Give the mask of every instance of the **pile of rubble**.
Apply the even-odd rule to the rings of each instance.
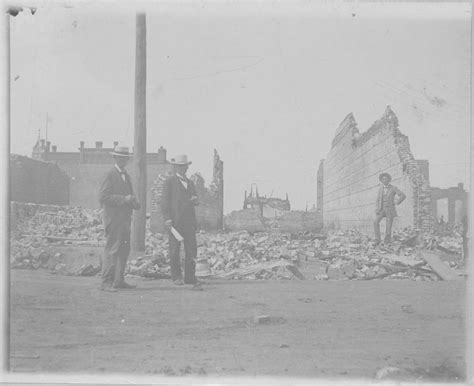
[[[462,273],[464,266],[461,234],[454,232],[449,235],[419,234],[414,228],[407,228],[394,233],[393,242],[387,245],[376,245],[366,236],[354,230],[329,232],[325,234],[306,232],[295,234],[276,232],[263,232],[251,233],[244,231],[221,233],[200,232],[197,236],[198,244],[197,275],[204,277],[253,280],[258,279],[274,279],[361,280],[384,279],[438,280],[445,279],[452,273]],[[104,233],[100,211],[72,208],[53,212],[39,212],[13,225],[11,232],[11,268],[36,269],[43,267],[51,267],[51,259],[56,255],[55,246],[99,247],[104,245]],[[151,232],[148,225],[146,237],[146,249],[143,255],[129,260],[128,274],[151,278],[170,278],[167,236]],[[97,263],[82,267],[75,274],[87,276],[99,274],[100,258]],[[324,266],[324,271],[317,274],[307,274],[305,270],[312,263]]]
[[[282,233],[267,233],[263,232],[251,234],[245,231],[226,233],[208,233],[202,232],[198,234],[198,252],[197,269],[198,275],[205,277],[252,280],[257,279],[305,279],[304,268],[315,262],[325,264],[325,273],[306,277],[307,279],[330,280],[353,279],[351,280],[394,279],[428,280],[433,281],[446,279],[438,264],[434,269],[433,264],[439,262],[448,270],[462,272],[464,265],[460,252],[462,240],[455,235],[442,237],[430,235],[420,236],[414,229],[408,228],[395,233],[394,242],[388,245],[376,245],[365,236],[355,231],[336,231],[325,235],[308,232],[303,232],[297,235]],[[148,277],[169,277],[168,247],[166,237],[149,234],[147,238],[147,255],[139,259],[131,260],[130,273]],[[432,256],[441,248],[448,250],[449,255],[443,251],[444,256]]]
[[[10,235],[10,245],[11,267],[26,269],[30,268],[35,269],[47,265],[48,260],[58,254],[54,250],[54,246],[99,246],[104,244],[104,233],[100,210],[88,210],[77,207],[58,207],[58,211],[37,211],[30,217],[19,219],[11,224]]]

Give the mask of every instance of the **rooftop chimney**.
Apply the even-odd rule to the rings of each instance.
[[[462,183],[458,183],[458,187],[460,190],[464,190],[464,184]]]
[[[46,140],[42,139],[40,141],[42,147],[46,146],[45,145],[45,141]]]
[[[49,152],[50,150],[51,143],[52,142],[48,141],[46,143],[46,151]]]
[[[57,147],[58,146],[54,145],[52,147],[52,152],[57,152]]]
[[[101,149],[102,148],[103,142],[101,141],[97,141],[96,140],[95,145],[97,149]]]
[[[85,142],[84,141],[80,141],[80,148],[84,148]]]
[[[166,163],[167,152],[165,148],[162,146],[161,145],[157,152],[158,154],[158,162],[161,163]]]
[[[116,146],[117,147],[119,142],[118,141],[115,141],[113,142],[114,146],[114,150]]]

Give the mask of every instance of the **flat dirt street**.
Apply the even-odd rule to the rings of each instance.
[[[52,275],[47,272],[12,270],[11,364],[13,372],[69,373],[74,372],[94,374],[125,373],[140,375],[155,374],[170,376],[263,376],[321,378],[375,378],[376,372],[388,366],[399,368],[401,372],[392,374],[406,379],[463,380],[465,372],[465,342],[464,307],[466,286],[464,282],[371,281],[209,281],[202,291],[194,291],[187,287],[176,287],[168,280],[129,279],[139,289],[110,293],[98,291],[100,278],[71,277]],[[254,316],[268,315],[272,318],[265,324],[255,324]]]

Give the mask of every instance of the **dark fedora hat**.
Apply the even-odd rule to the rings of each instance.
[[[382,173],[379,175],[379,179],[381,182],[383,177],[388,177],[389,181],[389,183],[392,179],[391,175],[388,173],[384,173],[386,172]]]

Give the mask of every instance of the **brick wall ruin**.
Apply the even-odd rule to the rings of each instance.
[[[223,175],[223,162],[215,149],[214,149],[213,168],[213,179],[209,187],[205,187],[205,182],[202,176],[198,173],[193,174],[190,178],[195,183],[196,189],[200,204],[196,207],[196,215],[199,229],[210,230],[223,230],[223,188],[224,184]],[[158,233],[164,233],[163,217],[160,208],[163,185],[165,180],[171,174],[171,170],[167,172],[159,174],[154,181],[151,190],[151,231]]]
[[[392,184],[401,189],[407,196],[406,200],[397,208],[398,216],[395,220],[394,227],[414,226],[424,231],[430,230],[432,226],[431,204],[428,168],[426,162],[415,160],[411,152],[407,136],[403,135],[398,128],[398,119],[388,105],[382,118],[377,121],[364,133],[360,133],[352,113],[347,116],[339,126],[326,159],[321,162],[318,172],[318,208],[322,210],[324,227],[346,228],[358,228],[366,232],[372,233],[377,194],[380,184],[378,177],[381,172],[389,172],[392,176]]]
[[[69,179],[67,175],[54,163],[35,160],[25,156],[15,155],[11,155],[9,168],[10,176],[10,200],[15,201],[42,204],[47,204],[68,205],[70,188]]]
[[[461,222],[464,215],[467,215],[468,209],[468,192],[465,191],[463,183],[459,183],[457,187],[451,187],[446,189],[442,189],[433,187],[431,189],[431,197],[433,218],[438,220],[443,217],[444,222],[455,223]]]

